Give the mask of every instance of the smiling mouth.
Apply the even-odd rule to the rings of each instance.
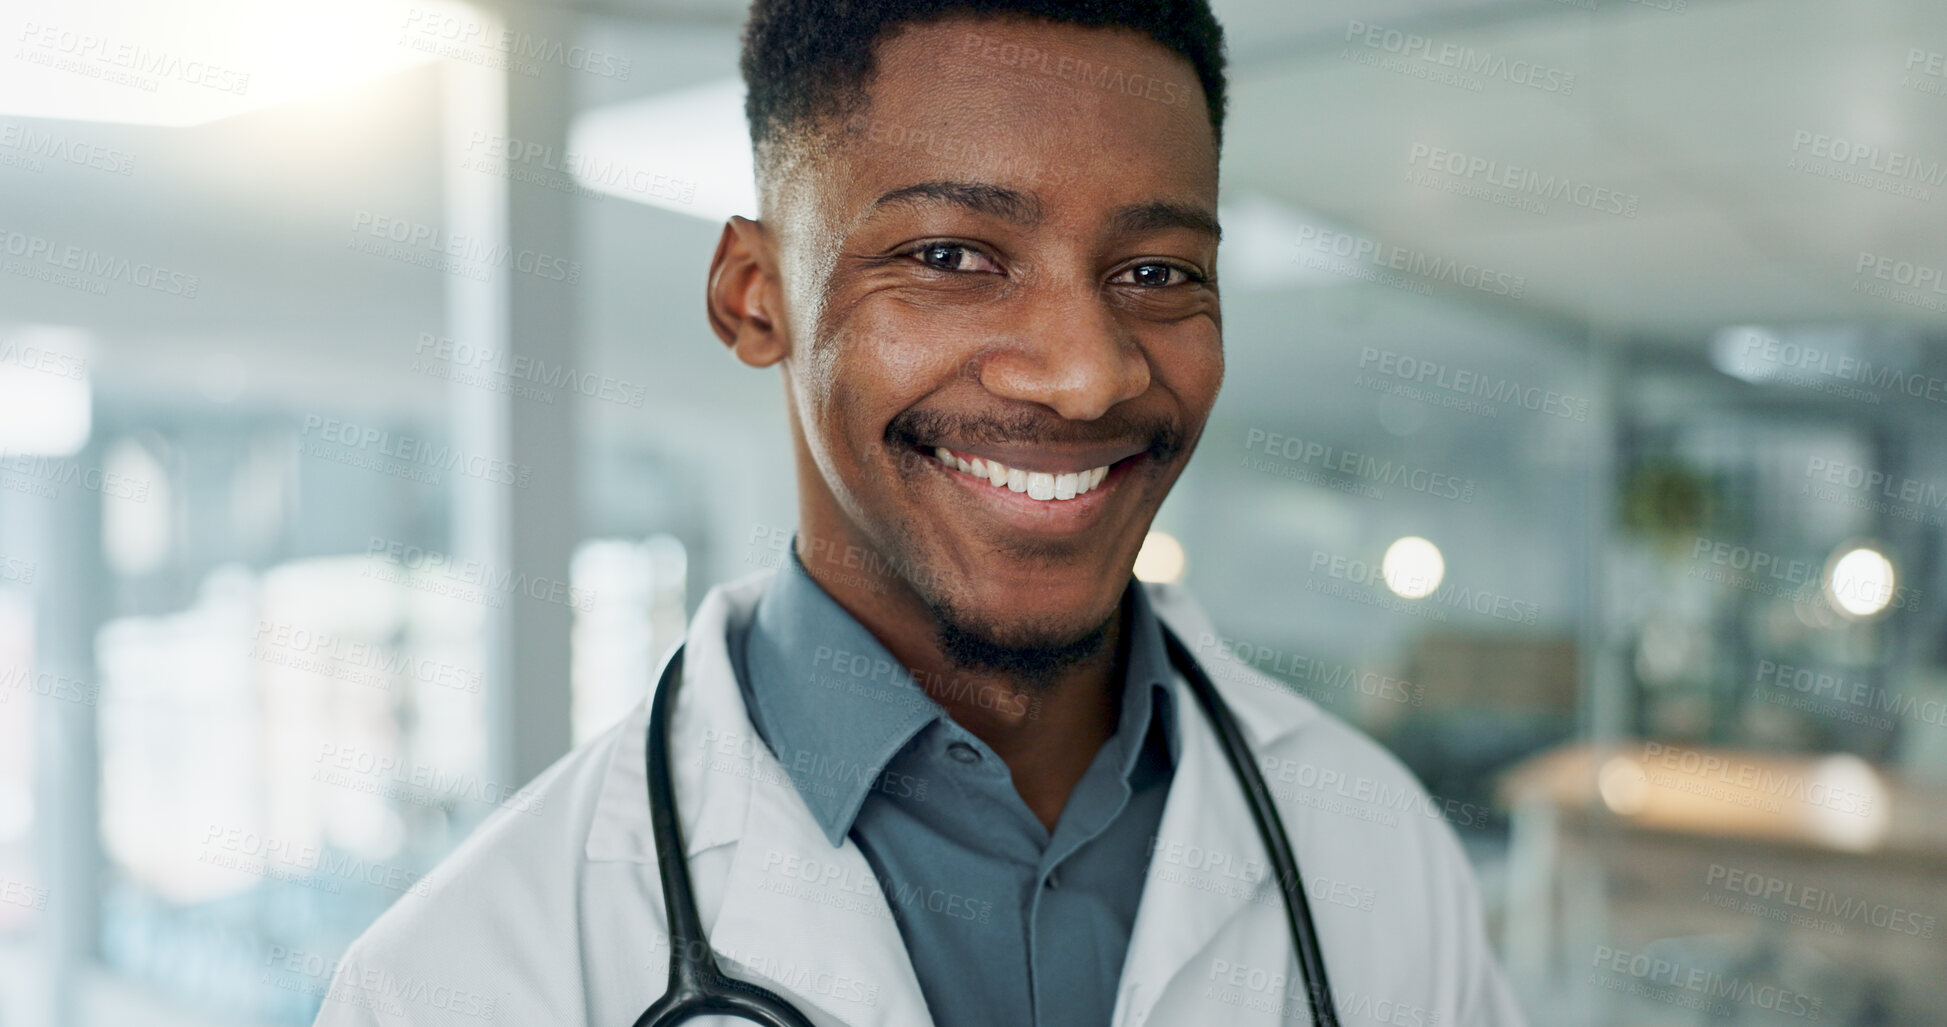
[[[1030,499],[1053,503],[1072,500],[1093,490],[1108,476],[1114,464],[1105,464],[1081,470],[1065,472],[1030,471],[1005,465],[995,460],[955,452],[945,447],[935,446],[932,450],[933,458],[946,466],[987,481],[991,487],[1024,494]]]

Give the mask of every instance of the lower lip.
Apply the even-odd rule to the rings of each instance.
[[[1008,488],[994,486],[988,478],[978,477],[942,463],[930,453],[922,453],[925,462],[954,482],[999,519],[1018,530],[1040,534],[1068,534],[1086,529],[1098,519],[1109,498],[1109,493],[1131,469],[1133,463],[1146,458],[1140,455],[1117,462],[1095,488],[1067,500],[1037,500]]]

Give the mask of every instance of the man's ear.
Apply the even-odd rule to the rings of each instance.
[[[706,285],[706,312],[713,330],[739,360],[753,367],[769,367],[788,355],[789,349],[779,309],[781,294],[775,259],[763,224],[734,215],[725,224],[712,261]]]

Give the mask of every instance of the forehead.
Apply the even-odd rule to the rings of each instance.
[[[990,184],[1028,194],[1049,214],[1077,216],[1157,200],[1215,208],[1217,188],[1217,154],[1203,94],[1191,63],[1143,34],[1130,29],[1077,26],[1028,18],[956,18],[904,27],[878,42],[867,108],[849,118],[844,135],[818,174],[819,202],[844,219],[859,216],[884,193],[918,183],[948,181]]]

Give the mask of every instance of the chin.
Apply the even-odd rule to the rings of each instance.
[[[1120,588],[1104,596],[1096,594],[1100,578],[1077,590],[1071,599],[1045,593],[1043,601],[1024,605],[1016,593],[1004,593],[994,602],[968,604],[950,600],[930,602],[941,650],[952,663],[964,670],[1005,672],[1031,683],[1050,679],[1064,669],[1099,653],[1107,637],[1108,630],[1119,609]]]

